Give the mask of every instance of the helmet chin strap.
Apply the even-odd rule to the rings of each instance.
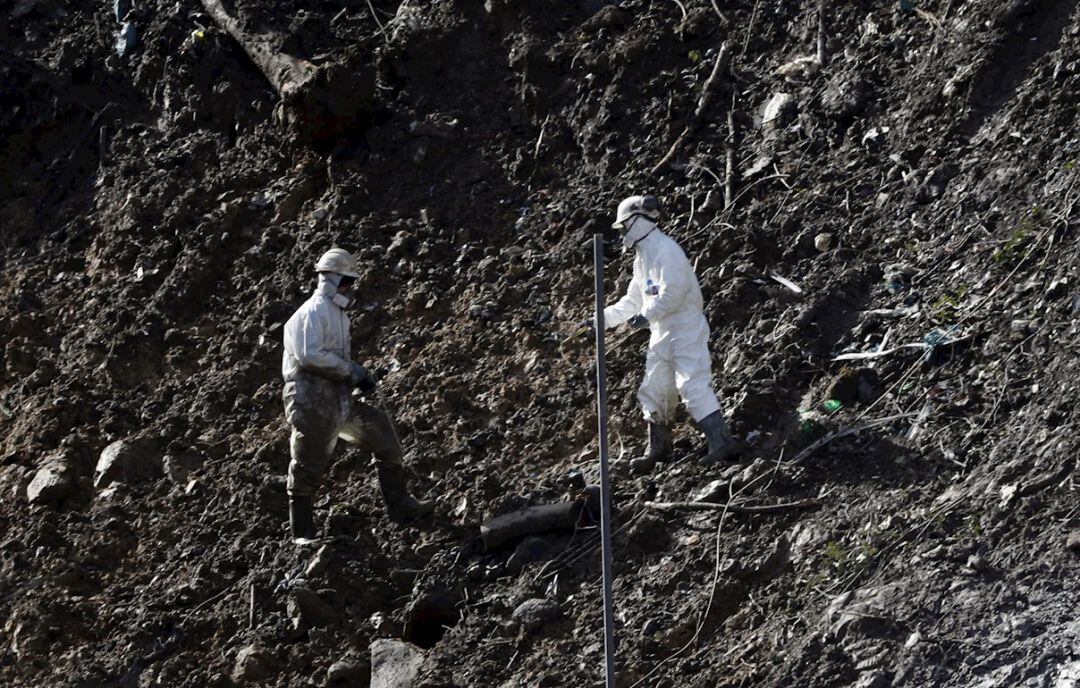
[[[634,250],[638,244],[656,229],[656,223],[649,223],[653,226],[640,237],[635,238],[631,235],[637,222],[643,216],[639,215],[634,215],[624,233],[622,239],[623,241],[624,251],[628,252]]]

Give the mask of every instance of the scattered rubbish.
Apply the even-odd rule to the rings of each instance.
[[[768,277],[785,287],[797,295],[802,295],[803,291],[799,286],[790,280],[775,274],[770,273]]]
[[[840,410],[843,406],[842,402],[836,399],[828,399],[823,403],[823,407],[829,414],[834,413]]]
[[[814,239],[814,247],[820,252],[827,252],[833,247],[833,235],[830,233],[818,233]]]
[[[903,344],[890,348],[880,347],[876,350],[867,352],[850,352],[841,354],[833,358],[832,361],[868,360],[888,355],[904,349],[920,349],[924,351],[924,361],[929,361],[934,354],[943,349],[971,339],[971,335],[956,336],[959,331],[959,325],[954,325],[944,329],[935,328],[926,334],[920,342]]]
[[[121,27],[117,35],[116,48],[117,55],[122,58],[126,57],[129,54],[138,46],[138,37],[135,25],[131,22],[125,22]]]
[[[806,78],[812,76],[818,72],[821,67],[821,63],[816,55],[808,55],[798,57],[786,63],[775,71],[779,75],[792,80]]]

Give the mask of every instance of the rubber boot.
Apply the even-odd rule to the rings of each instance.
[[[649,441],[648,451],[646,456],[631,460],[631,468],[632,472],[639,475],[651,472],[655,466],[657,462],[669,458],[672,452],[672,435],[670,426],[650,422],[648,435]]]
[[[705,436],[708,443],[708,451],[701,463],[705,464],[711,464],[721,461],[731,460],[741,452],[741,447],[732,436],[722,412],[718,410],[703,419],[698,423]]]
[[[403,466],[396,464],[380,464],[378,466],[378,475],[381,491],[391,520],[400,521],[411,520],[421,518],[431,513],[434,508],[434,502],[430,500],[419,501],[409,494],[405,482],[405,474]]]
[[[313,512],[313,498],[309,496],[289,496],[289,514],[291,533],[295,543],[302,544],[315,540],[316,537]]]

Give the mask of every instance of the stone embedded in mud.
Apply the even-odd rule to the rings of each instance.
[[[32,505],[57,504],[72,493],[76,485],[76,478],[74,468],[66,455],[58,454],[47,458],[37,472],[27,488],[27,498]]]
[[[556,601],[544,598],[534,598],[525,601],[516,608],[512,614],[512,619],[517,622],[525,633],[534,633],[546,625],[562,616],[562,611],[560,606]]]
[[[1069,534],[1066,544],[1066,547],[1071,551],[1080,553],[1080,529]]]
[[[162,461],[149,441],[139,439],[133,440],[119,440],[109,445],[102,451],[95,470],[94,479],[94,487],[100,490],[114,483],[132,483],[149,482],[162,476]]]
[[[287,612],[292,624],[294,631],[301,632],[308,629],[321,627],[329,624],[334,614],[334,609],[316,593],[308,589],[298,587],[293,589],[287,605]]]
[[[267,677],[268,673],[267,665],[267,657],[265,653],[254,645],[248,645],[241,649],[237,655],[233,673],[234,680],[241,681],[259,681]]]
[[[370,679],[371,671],[371,667],[370,662],[356,658],[346,658],[336,662],[330,666],[327,672],[327,683],[332,684],[338,682],[345,682],[349,681],[358,683],[362,685],[367,683]]]
[[[519,572],[529,564],[548,560],[553,555],[553,545],[547,540],[533,535],[524,539],[517,547],[506,564],[509,571]]]
[[[370,688],[413,688],[425,658],[423,651],[411,644],[403,641],[390,639],[375,640],[371,645],[371,679]]]

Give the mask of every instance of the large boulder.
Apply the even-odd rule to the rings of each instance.
[[[59,453],[46,458],[27,487],[27,498],[32,505],[56,505],[73,493],[77,484],[77,477],[74,465],[67,454]]]
[[[102,451],[95,470],[94,487],[101,490],[115,483],[136,484],[155,480],[163,476],[162,460],[152,443],[144,439],[124,439],[111,443]]]
[[[391,639],[375,640],[371,645],[371,679],[370,688],[413,688],[425,659],[423,650],[409,643]]]

